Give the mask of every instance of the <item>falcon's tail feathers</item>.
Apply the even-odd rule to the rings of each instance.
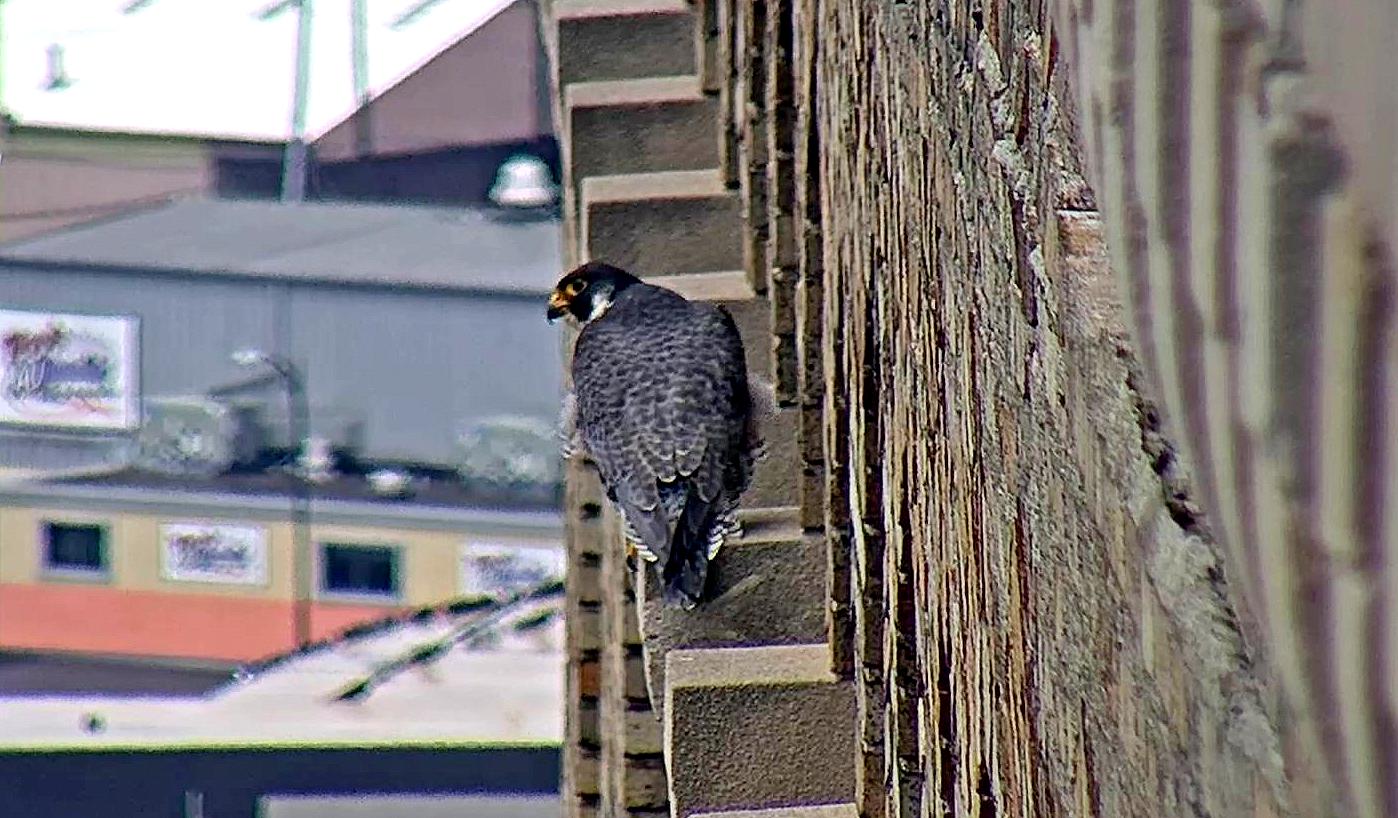
[[[620,503],[627,537],[633,539],[643,550],[643,557],[648,561],[660,560],[662,563],[668,561],[668,547],[670,539],[670,530],[663,508],[659,507],[646,511],[624,503]]]
[[[716,521],[717,503],[704,500],[691,488],[680,516],[675,525],[668,556],[661,573],[665,602],[688,609],[694,608],[702,599],[706,585],[709,559],[711,531]]]

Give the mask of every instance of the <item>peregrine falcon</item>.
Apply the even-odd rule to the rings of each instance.
[[[729,535],[739,531],[736,514],[739,498],[749,485],[760,446],[761,390],[750,387],[741,338],[731,315],[721,306],[690,300],[669,289],[648,284],[620,269],[601,262],[588,262],[565,275],[554,288],[546,314],[551,323],[562,317],[579,328],[571,368],[573,391],[565,398],[563,419],[565,457],[585,453],[595,462],[608,497],[619,511],[628,541],[643,558],[657,564],[666,602],[692,609],[703,597],[708,564]]]

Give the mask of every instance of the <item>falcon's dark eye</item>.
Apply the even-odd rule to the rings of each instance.
[[[575,279],[567,284],[565,289],[567,294],[570,296],[575,296],[581,292],[586,288],[587,284],[586,282],[580,279]]]

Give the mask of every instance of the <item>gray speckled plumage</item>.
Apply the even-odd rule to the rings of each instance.
[[[572,364],[573,390],[564,406],[565,449],[584,449],[596,463],[608,495],[621,511],[628,534],[642,556],[656,562],[669,600],[690,607],[701,597],[709,559],[735,529],[738,499],[751,480],[758,443],[742,341],[731,316],[719,306],[688,300],[670,290],[642,283],[621,289],[605,313],[584,326],[576,342]]]

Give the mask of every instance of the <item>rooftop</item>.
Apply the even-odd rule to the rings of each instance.
[[[178,0],[11,0],[3,4],[0,74],[5,78],[0,105],[25,125],[99,131],[196,136],[281,143],[290,137],[298,4],[273,0],[222,0],[213,3]],[[371,100],[383,94],[453,44],[477,30],[516,0],[376,0],[365,4],[366,86]],[[352,0],[315,0],[312,20],[306,137],[313,140],[347,118],[357,107],[352,53]],[[60,52],[65,81],[53,83],[51,59]]]
[[[487,210],[336,203],[287,203],[195,199],[1,245],[0,263],[209,276],[260,278],[522,294],[547,294],[561,270],[561,225],[555,217],[529,218]]]
[[[203,696],[32,695],[0,697],[0,749],[77,748],[96,749],[189,746],[345,745],[404,744],[490,745],[557,744],[561,739],[563,671],[562,618],[556,615],[559,589],[551,586],[512,605],[449,604],[352,630],[337,640],[263,663]]]
[[[452,472],[416,466],[402,466],[402,470],[411,476],[411,490],[401,497],[388,496],[374,491],[369,482],[361,473],[340,473],[323,482],[304,482],[308,493],[313,500],[400,505],[409,504],[449,508],[486,507],[503,511],[558,511],[560,487],[542,486],[526,491],[471,484]],[[303,481],[280,469],[237,471],[206,476],[165,474],[132,466],[70,475],[48,480],[49,484],[214,493],[231,495],[284,497]]]
[[[314,515],[321,523],[339,525],[401,526],[425,530],[474,530],[557,542],[563,536],[559,485],[498,486],[469,483],[445,469],[412,465],[391,466],[412,475],[410,492],[398,497],[376,493],[363,473],[341,474],[324,483],[306,483]],[[171,513],[172,508],[188,514],[238,514],[263,519],[282,519],[289,511],[289,498],[297,481],[281,468],[200,476],[166,474],[131,466],[113,465],[53,473],[33,472],[0,473],[0,501],[17,506],[81,509],[88,512],[117,510]]]

